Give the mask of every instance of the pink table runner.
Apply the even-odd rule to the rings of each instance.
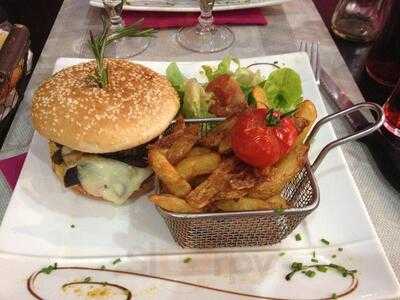
[[[143,18],[143,26],[161,29],[162,28],[173,28],[191,26],[197,23],[197,19],[200,13],[194,12],[173,13],[169,12],[152,12],[130,11],[124,11],[122,16],[126,25],[129,25],[138,20]],[[220,25],[267,25],[267,21],[261,9],[249,9],[226,11],[213,12],[215,24]]]
[[[26,157],[26,153],[24,153],[7,159],[1,160],[0,161],[0,171],[4,176],[11,188],[12,189],[14,189],[21,171],[24,162]]]

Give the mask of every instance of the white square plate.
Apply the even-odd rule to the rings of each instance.
[[[102,264],[110,265],[111,257],[124,257],[121,267],[131,271],[140,270],[145,273],[233,290],[278,298],[295,298],[312,299],[330,296],[332,291],[344,291],[348,286],[349,280],[328,272],[311,279],[300,274],[288,283],[283,278],[289,269],[288,265],[292,260],[309,262],[314,249],[320,261],[339,263],[358,270],[359,285],[349,298],[385,299],[400,294],[399,285],[386,258],[340,149],[332,150],[315,173],[320,190],[320,206],[286,239],[277,245],[252,248],[205,250],[181,249],[172,239],[165,225],[153,206],[145,197],[118,207],[108,203],[86,199],[66,190],[52,173],[46,140],[35,134],[17,185],[0,229],[0,261],[11,277],[0,279],[0,287],[12,278],[28,274],[49,262],[56,261],[60,264],[98,267]],[[141,284],[144,278],[129,274],[119,274],[103,271],[85,270],[93,276],[104,276],[140,290],[158,287],[153,292],[134,294],[140,299],[152,299],[162,292],[162,299],[187,299],[189,293],[195,300],[206,296],[210,299],[233,299],[231,295],[194,287],[182,287],[182,283],[173,283],[157,279],[147,279],[147,284]],[[246,65],[256,62],[278,62],[296,70],[302,78],[304,99],[312,99],[317,108],[319,119],[327,114],[305,52],[275,56],[242,59],[241,64]],[[76,278],[82,275],[82,270],[60,270],[45,278],[42,273],[38,278],[47,281],[38,284],[41,291],[60,299],[58,288],[50,289],[47,280],[60,280],[69,276]],[[311,161],[326,143],[336,138],[332,128],[329,124],[321,130],[312,145],[310,156]],[[217,62],[185,62],[178,64],[185,75],[202,79],[199,73],[202,64],[213,64]],[[56,62],[55,71],[83,61],[79,59],[61,58]],[[169,62],[139,62],[163,74]],[[190,254],[193,259],[190,264],[182,264],[182,254],[186,258]],[[328,247],[320,242],[323,237],[331,242]],[[293,236],[299,232],[303,239],[296,242]],[[343,252],[336,251],[339,247],[344,248]],[[182,288],[186,292],[177,295]],[[285,251],[284,257],[277,255]],[[0,294],[6,292],[0,288]]]

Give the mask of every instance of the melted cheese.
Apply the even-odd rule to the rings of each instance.
[[[84,155],[77,164],[78,172],[78,177],[82,186],[89,194],[100,197],[117,204],[121,204],[127,200],[132,193],[139,189],[143,181],[144,181],[152,174],[152,170],[149,168],[140,168],[134,167],[122,162],[94,155]]]

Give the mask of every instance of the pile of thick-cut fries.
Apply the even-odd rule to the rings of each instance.
[[[199,124],[187,124],[181,119],[176,120],[172,133],[163,137],[150,147],[148,158],[151,166],[160,180],[163,194],[150,195],[150,200],[165,210],[180,213],[196,213],[205,212],[286,209],[288,205],[280,195],[283,188],[303,167],[307,159],[308,146],[303,143],[306,136],[316,118],[316,110],[311,101],[306,100],[301,103],[294,115],[296,121],[302,129],[291,151],[273,166],[265,169],[257,169],[242,162],[233,154],[230,144],[230,132],[236,121],[236,117],[232,117],[219,124],[203,137],[201,137]]]

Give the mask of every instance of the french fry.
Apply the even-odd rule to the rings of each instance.
[[[164,209],[172,212],[183,213],[193,213],[200,212],[200,210],[192,207],[183,199],[182,199],[170,194],[162,194],[158,195],[152,195],[149,197],[152,202]]]
[[[218,208],[219,209],[223,211],[242,211],[257,210],[270,209],[266,201],[264,201],[259,199],[251,198],[244,197],[246,198],[241,198],[238,200],[226,200],[218,201],[216,204]]]
[[[244,197],[237,200],[224,200],[216,202],[217,208],[223,211],[240,211],[263,210],[268,210],[272,209],[285,208],[287,207],[286,202],[281,196],[277,195],[267,200],[263,200],[255,198]]]
[[[232,190],[223,191],[219,192],[215,197],[215,201],[226,200],[236,200],[241,198],[245,196],[249,193],[249,189],[239,190],[234,190],[230,189]]]
[[[193,156],[185,158],[177,164],[176,169],[183,179],[189,180],[197,176],[212,173],[218,166],[221,160],[221,156],[217,153],[213,152],[206,154]]]
[[[299,106],[297,110],[294,115],[295,118],[302,118],[308,121],[308,124],[301,132],[296,139],[295,144],[296,145],[304,142],[305,139],[313,125],[313,124],[317,117],[317,112],[315,107],[313,103],[309,100],[304,100]]]
[[[220,146],[219,145],[226,135],[232,128],[236,122],[238,117],[234,116],[226,120],[220,124],[219,124],[214,128],[206,135],[200,139],[199,144],[203,146],[211,148],[216,147]]]
[[[182,135],[183,135],[186,128],[185,120],[181,117],[177,117],[176,121],[174,125],[173,123],[172,132],[167,135],[166,135],[159,139],[153,144],[149,145],[149,149],[156,147],[157,148],[167,148],[171,147],[174,142]]]
[[[229,173],[233,171],[238,161],[232,158],[231,158],[225,160],[221,162],[217,169],[216,168],[207,179],[189,193],[186,198],[190,205],[197,208],[201,208],[207,206],[210,202],[214,201],[213,197],[219,192],[223,190],[229,179]]]
[[[280,193],[283,188],[303,167],[306,161],[306,157],[308,149],[308,145],[300,144],[294,147],[288,154],[275,165],[272,168],[264,180],[261,180],[251,191],[248,195],[250,198],[267,199],[275,195]]]
[[[184,158],[190,151],[199,138],[199,125],[189,125],[185,130],[183,134],[177,138],[175,142],[172,144],[167,153],[167,158],[170,163],[174,165]]]
[[[288,208],[287,202],[286,201],[282,196],[278,194],[278,195],[273,196],[265,201],[270,205],[272,209],[277,209],[279,208],[284,209]]]
[[[221,141],[218,147],[218,152],[222,154],[226,154],[232,151],[231,142],[231,137],[229,133],[227,133],[223,139]]]
[[[184,197],[191,191],[191,187],[189,183],[185,179],[181,177],[177,171],[171,164],[158,148],[154,148],[149,151],[148,155],[149,163],[152,168],[157,175],[171,193],[179,197]]]
[[[212,150],[208,148],[202,147],[198,147],[196,146],[192,148],[187,155],[187,157],[190,157],[200,155],[206,154],[212,152]]]

